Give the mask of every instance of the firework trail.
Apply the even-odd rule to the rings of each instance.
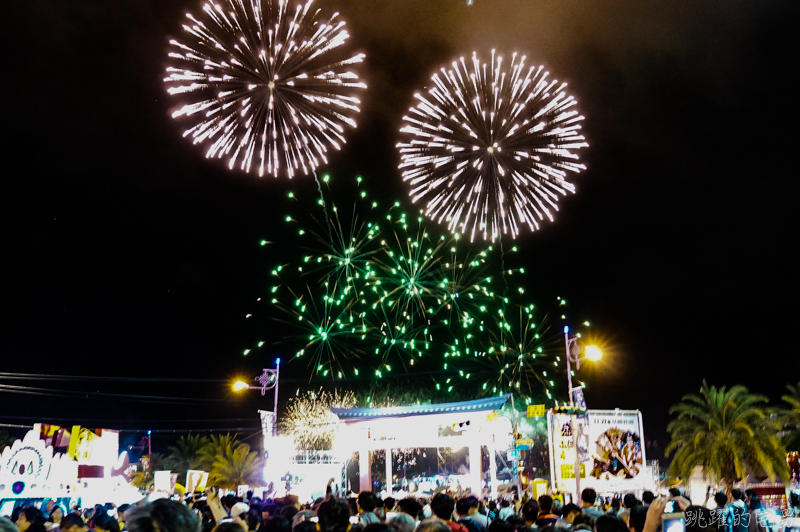
[[[416,93],[417,103],[404,118],[404,140],[398,144],[404,181],[410,182],[412,201],[427,200],[426,215],[439,223],[446,222],[449,230],[493,240],[503,234],[518,235],[523,224],[535,231],[544,218],[552,220],[558,197],[575,191],[574,185],[566,180],[569,172],[578,173],[586,167],[578,162],[577,149],[587,146],[579,132],[583,118],[575,108],[576,100],[564,92],[566,84],[548,80],[548,73],[541,67],[525,68],[525,57],[514,54],[508,68],[503,68],[503,59],[492,51],[491,64],[482,63],[474,52],[470,65],[462,58],[448,70],[443,68],[431,78],[433,83],[425,96]]]
[[[170,65],[165,80],[169,94],[179,96],[186,102],[171,115],[193,123],[183,134],[192,137],[194,143],[207,145],[206,157],[227,158],[229,169],[238,164],[242,171],[292,176],[299,172],[306,175],[327,161],[328,148],[340,149],[344,141],[345,126],[354,127],[360,103],[357,94],[367,87],[349,67],[363,60],[363,53],[347,58],[338,49],[349,37],[336,13],[326,21],[319,20],[319,10],[312,9],[313,0],[290,10],[289,2],[281,0],[218,0],[204,3],[201,17],[186,14],[190,22],[183,25],[186,41],[171,40]]]

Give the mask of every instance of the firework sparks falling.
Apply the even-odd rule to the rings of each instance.
[[[204,3],[202,17],[186,14],[190,22],[182,26],[186,33],[185,44],[172,39],[169,56],[178,66],[170,66],[165,80],[169,93],[190,101],[172,113],[174,117],[193,121],[183,136],[191,136],[194,143],[208,145],[206,157],[226,158],[230,169],[237,165],[244,171],[291,176],[298,172],[307,175],[326,161],[329,147],[339,150],[344,142],[345,126],[354,127],[360,103],[357,94],[367,87],[349,67],[363,60],[363,54],[345,57],[337,50],[349,36],[336,13],[327,22],[319,19],[319,10],[312,9],[313,0],[291,10],[288,0],[219,0]]]
[[[522,224],[535,231],[545,218],[552,220],[559,196],[575,192],[575,186],[567,180],[569,172],[577,173],[586,168],[578,160],[577,150],[587,145],[580,131],[583,118],[575,108],[576,100],[565,92],[566,84],[548,80],[548,73],[541,67],[525,67],[525,56],[513,55],[508,68],[503,68],[503,59],[492,51],[491,64],[482,63],[474,52],[470,65],[462,58],[432,76],[433,83],[426,96],[415,94],[418,104],[410,109],[401,132],[408,138],[398,144],[404,181],[410,182],[412,201],[427,200],[426,215],[439,223],[446,222],[449,230],[493,240],[503,234],[518,235]]]

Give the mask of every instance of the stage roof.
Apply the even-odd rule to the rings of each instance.
[[[330,410],[343,421],[349,421],[384,418],[417,416],[463,412],[473,412],[493,410],[498,410],[509,401],[511,394],[507,394],[499,396],[491,397],[469,401],[450,403],[414,405],[374,408],[331,408]]]

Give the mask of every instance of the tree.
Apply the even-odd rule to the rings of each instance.
[[[240,485],[260,485],[264,483],[263,473],[264,465],[263,456],[259,452],[251,451],[249,445],[238,442],[231,448],[223,448],[215,456],[209,473],[209,483],[225,489],[234,490]]]
[[[169,447],[171,453],[166,461],[171,471],[178,473],[178,483],[185,485],[185,477],[187,469],[193,469],[197,468],[201,457],[201,450],[210,443],[209,438],[198,435],[191,434],[178,439],[175,446]]]
[[[779,412],[781,422],[786,431],[783,440],[787,451],[800,451],[800,382],[795,386],[791,385],[787,385],[788,392],[790,393],[782,396],[782,400],[789,405],[789,409],[781,409]]]
[[[17,439],[12,436],[5,430],[0,430],[0,454],[7,447],[12,445]]]
[[[699,395],[691,394],[683,397],[683,402],[672,407],[670,413],[679,415],[667,427],[672,440],[666,449],[667,455],[676,452],[667,474],[688,480],[696,466],[701,466],[705,474],[715,481],[724,483],[727,491],[731,490],[735,482],[745,477],[747,470],[762,471],[769,477],[788,481],[789,474],[785,459],[785,450],[778,437],[780,426],[776,419],[768,417],[763,404],[767,403],[766,397],[749,393],[745,386],[737,385],[730,389],[711,387],[704,381]]]
[[[236,441],[236,435],[227,434],[225,435],[212,435],[207,439],[207,443],[199,450],[198,458],[195,463],[199,470],[210,472],[214,464],[219,456],[230,456],[243,443]]]

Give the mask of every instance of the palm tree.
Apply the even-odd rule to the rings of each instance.
[[[225,435],[212,435],[207,439],[207,443],[199,450],[197,461],[195,463],[199,469],[210,472],[216,460],[217,456],[230,456],[237,447],[244,444],[236,440],[236,435],[227,434]]]
[[[704,380],[699,395],[691,394],[683,397],[683,402],[672,407],[670,413],[679,415],[667,427],[672,439],[666,450],[667,455],[676,452],[667,474],[688,479],[696,466],[701,466],[705,474],[715,481],[724,483],[729,492],[736,481],[745,477],[747,470],[762,471],[769,477],[788,481],[789,473],[785,458],[785,450],[778,437],[779,423],[773,418],[768,417],[762,404],[767,403],[767,398],[759,395],[750,394],[744,386],[738,385],[730,389],[709,387]]]
[[[264,463],[261,453],[251,451],[249,445],[237,442],[237,446],[233,450],[228,449],[216,455],[209,475],[209,483],[227,489],[234,490],[240,485],[260,485],[264,483],[263,473]]]
[[[796,386],[790,385],[786,385],[790,393],[782,396],[782,400],[790,405],[788,409],[781,409],[779,412],[783,426],[787,431],[784,437],[784,443],[787,451],[800,451],[800,381]]]
[[[175,446],[169,447],[171,453],[167,459],[170,470],[178,473],[178,483],[185,485],[185,477],[187,469],[194,469],[198,466],[201,450],[210,443],[209,438],[198,435],[190,434],[178,439]]]

